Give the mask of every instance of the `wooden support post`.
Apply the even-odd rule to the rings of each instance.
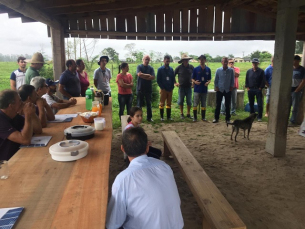
[[[302,98],[300,102],[297,116],[296,120],[296,124],[301,125],[304,119],[305,113],[305,97],[304,92],[305,94],[305,90],[303,87],[303,94]],[[305,66],[305,41],[303,41],[303,47],[302,64],[301,64],[304,68]]]
[[[51,40],[52,44],[53,64],[53,72],[54,80],[59,80],[59,78],[61,74],[65,69],[65,51],[64,34],[64,30],[63,28],[59,29],[55,29],[51,27]]]
[[[162,156],[164,157],[168,157],[172,155],[171,154],[168,148],[168,147],[164,141],[164,151]]]
[[[293,60],[298,19],[298,7],[282,7],[290,1],[288,0],[278,0],[278,7],[276,25],[275,47],[273,76],[271,93],[272,93],[270,104],[270,110],[268,126],[268,132],[266,144],[266,151],[276,157],[285,156],[286,148],[288,122],[291,91],[291,77],[286,77],[292,75],[292,66],[287,67],[287,60]]]

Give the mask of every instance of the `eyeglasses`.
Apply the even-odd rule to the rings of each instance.
[[[234,62],[229,62],[229,64],[234,64]]]

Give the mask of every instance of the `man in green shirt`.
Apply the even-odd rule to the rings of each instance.
[[[27,70],[25,76],[25,82],[26,84],[30,84],[31,79],[37,76],[41,76],[40,75],[38,71],[39,70],[42,68],[45,63],[42,54],[37,52],[37,53],[34,54],[31,60],[29,60],[25,61],[31,63],[30,67]]]

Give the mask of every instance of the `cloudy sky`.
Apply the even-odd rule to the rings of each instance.
[[[141,41],[121,40],[99,39],[93,54],[99,54],[104,48],[111,47],[115,49],[120,55],[120,59],[125,58],[126,52],[124,48],[126,44],[135,43],[136,45],[136,49],[142,49],[146,51],[152,50],[163,53],[167,52],[173,56],[179,56],[179,51],[185,51],[190,54],[197,55],[208,53],[214,57],[218,55],[222,56],[225,55],[232,54],[236,57],[242,57],[243,55],[247,55],[256,50],[264,51],[268,51],[273,54],[274,52],[274,41],[190,41]],[[0,42],[1,46],[0,53],[5,54],[32,54],[43,49],[44,52],[50,57],[52,56],[51,45],[51,40],[47,35],[47,26],[41,23],[21,23],[21,18],[9,19],[7,14],[0,14]]]

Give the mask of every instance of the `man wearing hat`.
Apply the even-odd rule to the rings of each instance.
[[[39,72],[38,72],[43,66],[45,64],[44,59],[41,53],[37,52],[38,53],[34,53],[34,54],[30,60],[27,60],[25,61],[31,63],[30,67],[27,70],[25,76],[25,82],[26,84],[30,84],[31,79],[37,76],[40,76]]]
[[[210,68],[205,65],[206,61],[206,56],[201,54],[198,58],[199,62],[200,60],[200,65],[193,70],[192,81],[194,84],[193,108],[193,116],[194,114],[193,121],[197,121],[197,107],[199,102],[201,102],[201,112],[202,120],[206,122],[205,114],[206,116],[206,103],[208,88],[208,86],[211,81],[211,72]]]
[[[110,80],[112,77],[110,69],[106,68],[106,66],[109,61],[109,57],[107,56],[101,56],[99,61],[98,64],[100,67],[94,71],[94,84],[97,89],[102,90],[105,95],[107,95],[111,96]]]
[[[252,68],[248,70],[246,74],[246,78],[245,87],[246,87],[248,91],[248,95],[250,110],[250,114],[255,113],[254,104],[255,96],[257,101],[258,107],[258,114],[257,119],[260,123],[262,120],[263,106],[262,93],[262,89],[264,89],[266,80],[264,70],[258,67],[259,63],[259,59],[257,58],[253,58],[252,63]]]
[[[17,61],[19,68],[13,72],[11,74],[10,79],[10,83],[11,89],[16,91],[21,85],[25,84],[25,78],[26,66],[26,62],[24,57],[20,56],[21,57],[18,57]]]
[[[145,98],[147,109],[147,121],[153,121],[152,118],[152,110],[151,106],[152,92],[152,80],[156,79],[155,78],[155,75],[154,70],[149,64],[150,60],[150,56],[148,55],[144,55],[142,59],[142,64],[138,65],[137,68],[137,77],[138,75],[137,84],[137,105],[138,107],[142,107],[144,99],[145,96]]]
[[[59,92],[61,92],[64,97],[65,100],[68,100],[73,97],[79,97],[81,93],[81,89],[80,82],[78,74],[76,70],[77,69],[76,62],[72,59],[70,59],[66,61],[66,64],[67,70],[64,71],[60,77],[59,82]]]
[[[194,68],[193,66],[189,64],[189,60],[193,58],[187,56],[187,54],[183,54],[180,61],[178,63],[182,65],[179,65],[175,70],[175,75],[179,74],[178,75],[178,83],[175,83],[176,86],[179,87],[178,96],[179,94],[178,101],[178,105],[180,106],[181,118],[182,119],[184,119],[183,108],[184,103],[184,99],[186,96],[187,108],[187,116],[188,118],[192,118],[190,115],[190,111],[192,104],[192,75]]]
[[[305,68],[300,65],[301,58],[297,55],[294,56],[293,67],[292,85],[291,88],[291,104],[293,108],[292,110],[292,114],[290,120],[290,125],[292,125],[292,126],[296,124],[296,120],[298,113],[299,104],[302,98],[303,89],[305,86]]]
[[[68,100],[63,100],[59,98],[55,95],[57,87],[55,86],[59,83],[58,79],[57,81],[54,81],[49,78],[47,79],[46,80],[46,85],[48,86],[47,91],[48,92],[41,97],[44,98],[48,104],[52,109],[53,113],[56,114],[60,108],[61,109],[66,108],[77,103],[77,100],[73,98],[71,98]]]

